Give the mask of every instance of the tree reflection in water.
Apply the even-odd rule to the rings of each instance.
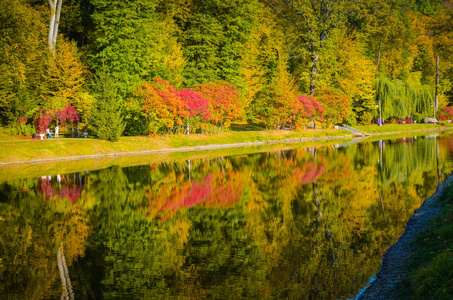
[[[2,241],[0,268],[0,294],[12,298],[46,299],[59,297],[92,298],[164,299],[169,298],[249,298],[332,299],[351,297],[364,286],[379,266],[382,255],[403,231],[405,223],[422,201],[433,193],[438,181],[438,169],[444,177],[453,171],[450,137],[409,139],[377,142],[364,142],[344,148],[321,147],[195,160],[186,161],[121,168],[117,166],[87,174],[80,173],[33,179],[14,180],[0,185],[0,226]]]
[[[59,183],[56,187],[51,184],[52,176],[43,176],[38,179],[38,190],[49,200],[57,196],[61,199],[69,199],[73,205],[80,197],[82,190],[81,176],[79,172],[78,174],[66,175],[60,176],[58,173],[56,181]],[[76,182],[77,179],[80,182]]]

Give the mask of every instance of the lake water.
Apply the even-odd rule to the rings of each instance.
[[[114,166],[98,170],[83,169],[69,174],[58,174],[58,170],[35,172],[31,175],[0,182],[0,299],[320,299],[339,299],[352,298],[364,287],[379,268],[383,254],[400,236],[408,219],[427,197],[433,194],[438,184],[453,172],[453,140],[450,133],[437,134],[387,140],[368,140],[348,145],[334,144],[312,147],[294,144],[294,149],[274,149],[230,156],[207,155],[198,159],[179,159],[164,162],[144,160],[144,165],[125,167]]]

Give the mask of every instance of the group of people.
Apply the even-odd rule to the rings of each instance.
[[[377,121],[379,127],[380,126],[384,125],[384,119],[380,120],[382,119],[378,119]]]
[[[47,129],[46,134],[48,138],[52,138],[52,133],[48,127]],[[58,138],[58,136],[59,128],[57,124],[55,128],[55,133],[54,137],[57,138]]]

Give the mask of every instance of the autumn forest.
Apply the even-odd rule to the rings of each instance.
[[[277,0],[170,0],[166,1],[152,0],[2,0],[0,6],[0,124],[14,134],[40,133],[58,124],[76,126],[102,139],[117,140],[120,135],[145,135],[200,132],[219,133],[229,128],[231,122],[241,120],[274,130],[285,127],[303,129],[316,121],[324,128],[340,122],[351,125],[376,123],[380,111],[387,121],[412,119],[419,123],[434,114],[435,90],[439,93],[437,118],[445,119],[453,118],[453,111],[449,106],[453,101],[453,2],[449,0],[321,0],[299,1]],[[438,56],[440,82],[436,85],[436,62]]]

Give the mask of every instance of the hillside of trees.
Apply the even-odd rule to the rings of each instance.
[[[418,122],[434,115],[434,95],[436,87],[436,57],[439,56],[439,109],[444,115],[452,111],[448,106],[453,100],[453,0],[313,0],[305,1],[273,0],[133,0],[1,0],[0,8],[0,126],[21,134],[39,133],[58,124],[77,123],[81,129],[90,131],[100,138],[115,140],[121,135],[206,132],[220,133],[236,120],[246,120],[273,130],[286,126],[304,128],[315,120],[327,127],[335,123],[370,124],[379,118],[378,103],[386,122],[412,118]]]

